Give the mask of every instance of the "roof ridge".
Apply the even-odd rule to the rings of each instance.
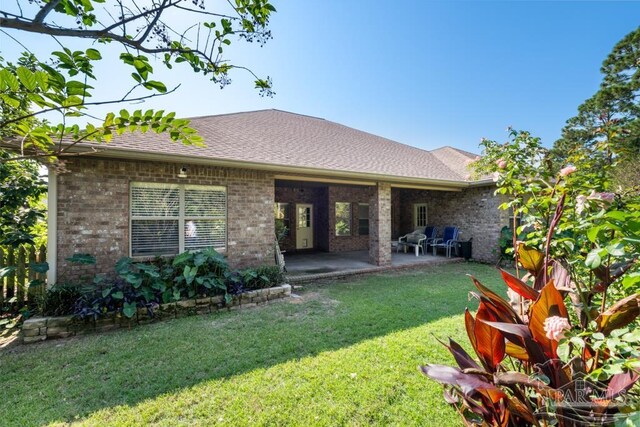
[[[450,149],[458,152],[464,155],[466,155],[470,157],[475,157],[479,156],[478,154],[474,153],[464,150],[448,145],[447,145],[440,147],[429,151],[433,152],[445,149]]]
[[[228,113],[215,114],[187,117],[186,120],[198,119],[202,119],[216,117],[221,117],[239,115],[245,114],[260,113],[272,111],[294,115],[312,118],[320,120],[327,120],[325,118],[310,115],[293,112],[274,108],[268,108],[264,109],[252,110],[244,111],[240,111]]]

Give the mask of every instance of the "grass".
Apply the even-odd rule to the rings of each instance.
[[[0,354],[0,411],[3,425],[38,425],[76,423],[83,425],[240,425],[437,425],[441,427],[460,424],[455,412],[443,402],[441,386],[425,378],[416,368],[423,363],[452,363],[452,358],[436,340],[450,336],[462,343],[466,341],[462,317],[465,306],[478,306],[466,298],[473,285],[465,273],[472,273],[491,288],[498,289],[499,275],[489,266],[462,263],[433,267],[429,270],[378,275],[322,286],[305,286],[298,298],[248,310],[184,318],[123,331],[18,347]]]

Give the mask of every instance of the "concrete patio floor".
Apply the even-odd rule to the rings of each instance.
[[[438,264],[462,261],[462,258],[449,258],[442,256],[434,256],[430,254],[417,256],[413,252],[403,253],[392,252],[392,266],[381,267],[370,264],[368,251],[353,251],[351,252],[340,252],[328,253],[324,252],[284,254],[287,271],[286,275],[289,283],[298,283],[321,279],[337,278],[351,275],[371,273],[391,270],[412,268]]]

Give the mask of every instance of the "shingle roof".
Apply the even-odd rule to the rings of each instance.
[[[261,110],[249,112],[191,118],[191,125],[204,139],[206,147],[187,146],[173,142],[165,135],[133,133],[115,137],[110,144],[100,146],[107,151],[102,155],[109,155],[110,150],[126,151],[194,157],[223,161],[231,161],[381,175],[397,177],[449,181],[465,181],[459,169],[458,157],[464,156],[463,152],[449,147],[431,152],[423,150],[323,119],[277,110]]]
[[[443,163],[451,170],[457,174],[462,179],[464,179],[471,173],[467,167],[469,160],[473,160],[478,156],[475,154],[449,146],[446,146],[430,151],[435,157]]]

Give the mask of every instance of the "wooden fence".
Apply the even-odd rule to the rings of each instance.
[[[16,248],[0,246],[0,269],[11,266],[16,267],[14,271],[3,278],[0,278],[0,312],[8,306],[20,307],[34,297],[36,291],[44,291],[44,285],[33,289],[29,289],[29,283],[33,280],[38,279],[46,282],[46,273],[37,272],[31,265],[46,262],[46,248],[44,245],[39,248],[32,246],[21,246]]]

